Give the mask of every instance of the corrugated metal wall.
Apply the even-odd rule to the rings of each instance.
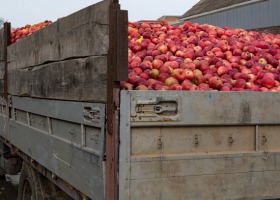
[[[266,1],[252,4],[241,7],[234,8],[232,9],[209,15],[189,20],[192,22],[197,22],[201,24],[206,23],[222,27],[226,26],[234,28],[254,29],[258,28],[276,26],[280,26],[280,0],[268,0]]]

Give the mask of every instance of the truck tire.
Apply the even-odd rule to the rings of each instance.
[[[22,166],[19,183],[18,188],[18,200],[40,200],[44,199],[42,195],[42,191],[40,181],[40,174],[31,167],[30,167],[24,162]]]
[[[72,200],[72,198],[70,197],[45,177],[38,172],[27,164],[26,162],[23,162],[20,177],[18,188],[18,199],[16,200]]]

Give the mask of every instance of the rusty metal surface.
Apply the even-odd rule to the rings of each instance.
[[[114,117],[114,108],[113,89],[119,85],[115,84],[114,78],[115,72],[114,74],[114,69],[116,61],[116,23],[117,25],[116,18],[116,13],[119,8],[120,10],[120,5],[115,3],[111,3],[109,10],[110,13],[109,18],[109,43],[108,62],[107,77],[108,75],[107,90],[107,118],[106,141],[106,169],[105,192],[105,200],[112,200],[116,199],[117,193],[117,167],[118,163],[115,157],[115,139],[114,134],[119,134],[114,131],[113,123]]]
[[[125,80],[127,76],[127,59],[128,53],[127,34],[128,18],[127,11],[120,10],[120,6],[117,1],[113,1],[110,6],[109,27],[109,42],[108,64],[107,101],[107,121],[106,144],[106,182],[105,186],[106,196],[106,200],[114,200],[118,199],[118,191],[119,151],[119,99],[120,81]]]

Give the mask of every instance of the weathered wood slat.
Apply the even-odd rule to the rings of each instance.
[[[51,63],[29,69],[21,69],[10,71],[8,73],[9,88],[8,89],[9,94],[20,96],[27,96],[41,98],[85,101],[102,102],[106,102],[107,72],[107,56],[93,56],[91,57],[75,59]]]
[[[4,59],[4,28],[0,29],[0,61],[3,61]]]
[[[0,79],[0,93],[1,95],[4,94],[4,80],[2,79]]]
[[[108,20],[109,11],[108,13],[109,1],[103,1],[88,7],[61,19],[45,28],[13,44],[8,47],[8,54],[9,70],[22,69],[27,67],[40,65],[52,61],[64,60],[71,58],[84,57],[96,55],[103,55],[107,54],[109,46],[109,18]]]
[[[0,79],[4,79],[5,69],[5,65],[4,61],[0,61]]]

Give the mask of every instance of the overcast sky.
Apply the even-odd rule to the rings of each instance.
[[[23,26],[27,24],[34,24],[46,20],[56,21],[57,18],[64,17],[70,14],[88,6],[96,3],[101,0],[32,0],[0,0],[0,16],[11,23],[13,27],[19,27]],[[200,0],[119,0],[122,9],[128,10],[129,17],[129,21],[148,20],[154,20],[159,18],[164,15],[182,15]]]

